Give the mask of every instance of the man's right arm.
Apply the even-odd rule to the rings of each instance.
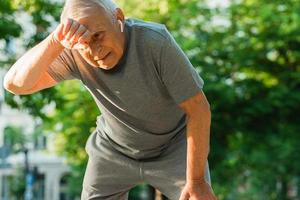
[[[47,38],[24,54],[10,69],[7,73],[4,78],[4,88],[12,93],[20,95],[25,94],[30,94],[36,91],[29,91],[36,87],[38,86],[42,88],[35,88],[40,90],[49,87],[54,86],[57,82],[50,77],[46,71],[48,67],[62,52],[65,48],[59,42],[55,40],[51,34]],[[46,78],[46,80],[43,79]]]
[[[60,24],[53,33],[52,33],[45,39],[27,52],[20,58],[17,61],[9,70],[5,76],[3,84],[5,89],[14,94],[20,95],[31,94],[40,90],[51,87],[59,83],[56,81],[48,74],[47,69],[52,63],[63,51],[65,47],[62,45],[62,41],[66,40],[72,44],[72,46],[79,41],[85,44],[88,39],[89,34],[86,28],[73,20],[69,19],[68,21],[63,24]]]

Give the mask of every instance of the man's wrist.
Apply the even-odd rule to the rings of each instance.
[[[185,181],[189,184],[202,184],[207,183],[204,177],[200,177],[202,178],[195,178],[197,179],[191,178],[187,179],[187,181]]]
[[[58,50],[63,50],[64,48],[64,47],[58,39],[56,38],[54,33],[53,32],[49,35],[50,45],[51,45],[55,47],[56,48],[58,48]]]

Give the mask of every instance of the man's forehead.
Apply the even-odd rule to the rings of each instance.
[[[62,20],[66,20],[67,18],[71,18],[86,26],[90,31],[100,31],[94,29],[104,29],[107,23],[108,17],[106,14],[107,11],[100,5],[95,3],[93,4],[86,3],[84,4],[66,4],[67,7],[64,9],[64,13],[62,15]]]
[[[83,18],[77,19],[78,22],[86,27],[90,32],[94,32],[101,31],[105,30],[106,24],[107,24],[105,20],[107,20],[106,18],[100,15],[90,15]]]
[[[97,0],[96,2],[91,0],[70,0],[66,2],[64,9],[61,16],[62,20],[66,20],[68,18],[72,18],[78,20],[84,18],[88,18],[93,15],[96,17],[101,18],[101,15],[104,15],[106,11],[107,12],[103,5],[101,5]]]

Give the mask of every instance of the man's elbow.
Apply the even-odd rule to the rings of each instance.
[[[15,95],[20,95],[20,93],[17,89],[16,91],[16,87],[15,89],[12,85],[6,84],[3,85],[5,90]]]
[[[15,95],[25,95],[30,93],[25,92],[20,88],[16,86],[11,82],[5,79],[4,78],[3,85],[4,89],[9,92]]]
[[[5,76],[3,82],[3,88],[8,91],[12,93],[14,93],[14,87],[12,81],[11,81],[6,77],[8,76]]]

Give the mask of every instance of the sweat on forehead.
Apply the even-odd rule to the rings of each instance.
[[[113,13],[117,7],[117,5],[111,0],[66,0],[61,17],[61,21],[63,21],[67,19],[68,18],[80,19],[81,18],[87,17],[91,14],[91,10],[99,9],[106,12]]]

